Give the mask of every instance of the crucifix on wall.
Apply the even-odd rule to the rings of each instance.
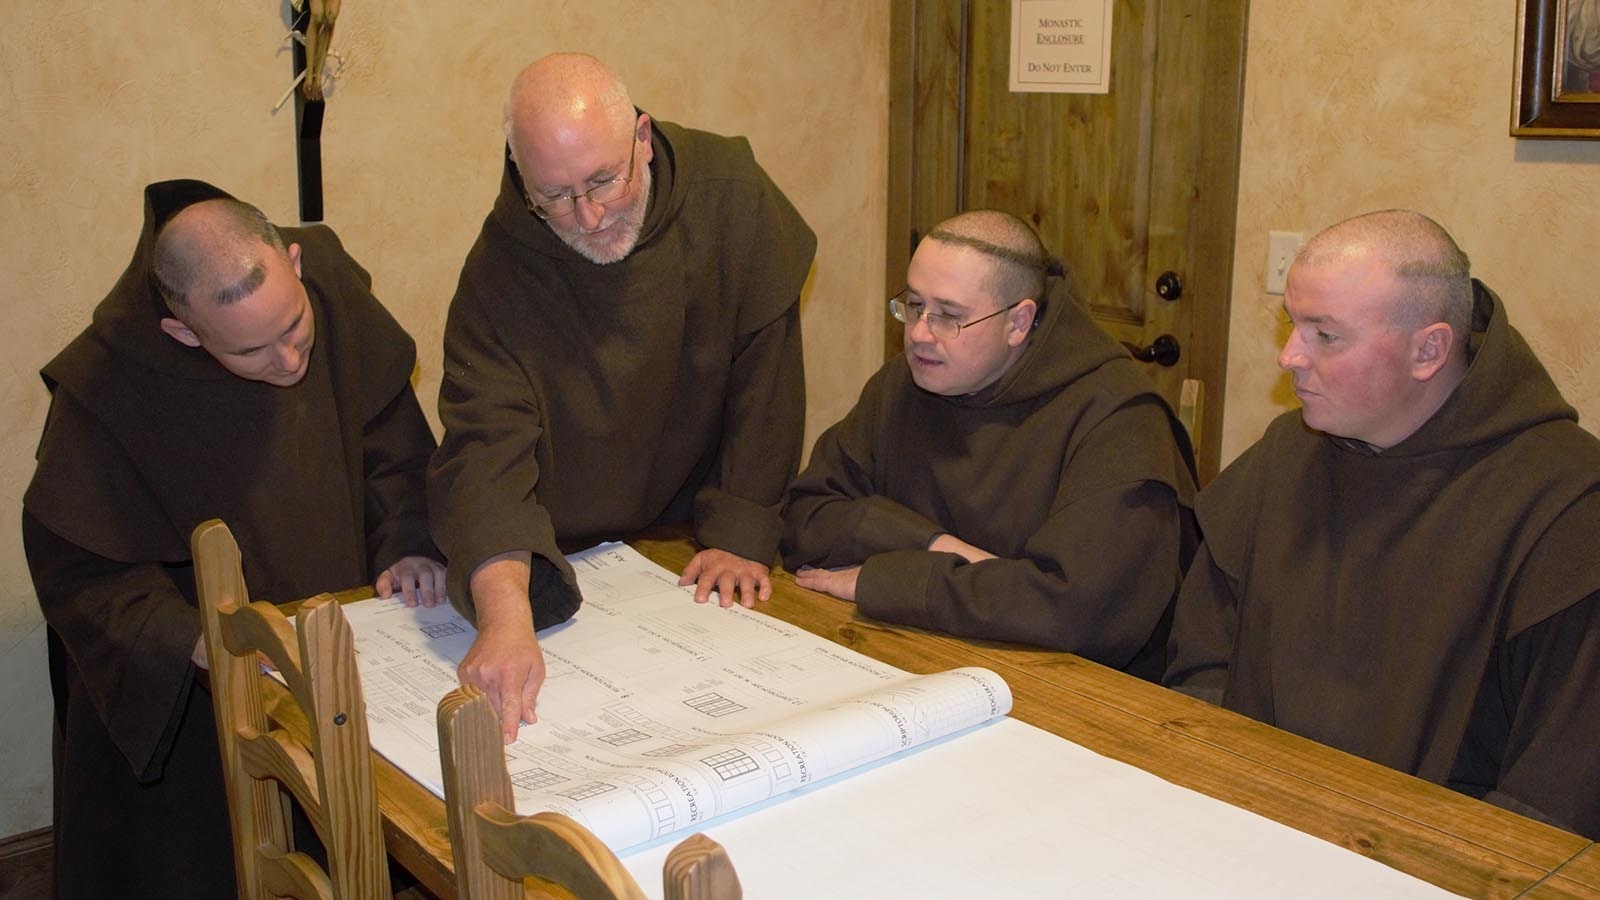
[[[327,58],[335,21],[340,10],[340,0],[290,0],[294,15],[292,28],[296,38],[292,43],[293,66],[298,88],[295,92],[295,99],[300,218],[304,222],[320,222],[323,218],[323,202],[320,141],[325,102],[324,91],[327,75]]]

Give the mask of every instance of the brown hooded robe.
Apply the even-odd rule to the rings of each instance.
[[[1596,838],[1600,836],[1600,447],[1600,440],[1585,432],[1493,293],[1477,281],[1469,372],[1436,414],[1409,438],[1383,451],[1306,428],[1298,410],[1283,415],[1200,496],[1197,510],[1205,541],[1179,597],[1165,682],[1278,727]]]
[[[46,621],[57,714],[55,856],[58,897],[224,897],[234,895],[232,853],[210,695],[197,687],[191,655],[200,633],[188,539],[196,524],[216,516],[227,522],[238,540],[252,597],[279,602],[364,583],[404,555],[438,555],[427,535],[423,476],[434,441],[409,384],[415,344],[370,294],[370,279],[326,227],[282,229],[285,242],[301,245],[304,282],[315,317],[315,340],[306,377],[293,388],[280,388],[231,375],[203,349],[185,347],[158,330],[168,314],[149,274],[155,231],[188,204],[228,195],[201,181],[170,181],[147,187],[145,224],[132,260],[85,330],[41,372],[53,396],[33,479],[24,498],[24,539],[34,584]]]
[[[919,389],[903,356],[890,361],[869,380],[852,412],[818,439],[809,463],[789,491],[785,511],[784,557],[787,567],[860,565],[855,602],[866,615],[971,637],[1016,641],[1075,652],[1150,679],[1160,675],[1168,611],[1195,545],[1193,457],[1187,435],[1140,368],[1085,312],[1064,280],[1052,278],[1042,315],[1023,354],[993,385],[968,396],[946,397]],[[1001,558],[974,563],[925,548],[940,533],[949,533]]]
[[[518,174],[508,156],[498,199],[466,261],[448,317],[440,413],[446,433],[430,470],[429,489],[435,536],[452,561],[450,595],[470,618],[469,576],[487,558],[511,550],[532,550],[534,623],[542,629],[575,613],[580,599],[561,549],[625,536],[658,522],[693,522],[698,542],[762,562],[776,557],[781,494],[798,464],[804,421],[804,387],[798,300],[816,245],[811,229],[754,160],[747,142],[655,121],[652,195],[636,248],[616,264],[596,265],[569,247],[528,209]]]

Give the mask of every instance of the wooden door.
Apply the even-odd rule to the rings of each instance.
[[[1011,93],[1008,88],[1011,1],[1007,0],[896,0],[893,13],[888,291],[899,290],[916,238],[959,210],[989,207],[1010,211],[1034,223],[1047,247],[1072,269],[1096,320],[1131,349],[1177,346],[1176,361],[1146,363],[1150,376],[1192,429],[1204,479],[1215,473],[1218,459],[1237,190],[1246,0],[1114,0],[1110,91],[1106,94]],[[892,322],[885,332],[887,354],[901,352],[900,329]]]

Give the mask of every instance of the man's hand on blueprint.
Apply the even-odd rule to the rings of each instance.
[[[838,569],[803,567],[795,573],[796,583],[804,588],[825,593],[846,601],[854,602],[860,566],[852,566]]]
[[[528,626],[480,627],[479,634],[459,666],[457,675],[462,682],[477,685],[485,691],[500,717],[504,742],[509,743],[515,740],[520,724],[536,722],[535,702],[545,676],[544,659],[530,621]]]
[[[747,608],[753,608],[757,600],[765,601],[771,597],[770,567],[720,549],[711,548],[699,551],[687,565],[678,583],[681,586],[696,585],[694,600],[698,603],[708,603],[712,590],[716,591],[720,606],[727,607],[737,601]]]
[[[377,596],[385,598],[397,593],[401,595],[406,606],[413,607],[419,604],[430,609],[446,601],[446,569],[443,564],[424,556],[407,556],[397,561],[379,575],[375,583]]]
[[[535,703],[546,674],[545,662],[535,634],[531,606],[528,600],[528,553],[504,553],[487,561],[475,570],[470,583],[479,633],[460,663],[456,673],[461,682],[474,684],[483,689],[500,717],[504,742],[512,743],[521,724],[536,722]]]

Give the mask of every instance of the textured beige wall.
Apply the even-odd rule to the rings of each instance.
[[[629,84],[636,102],[659,118],[750,137],[758,157],[820,235],[818,262],[804,312],[812,436],[844,412],[879,359],[884,248],[888,10],[884,3],[741,0],[419,3],[345,0],[333,44],[346,58],[345,72],[329,102],[323,140],[326,219],[374,275],[377,293],[419,341],[423,405],[434,415],[443,321],[460,263],[493,199],[500,172],[500,101],[511,76],[528,60],[554,49],[584,49],[610,61]],[[297,218],[292,107],[273,118],[268,109],[289,84],[290,56],[276,51],[285,29],[276,3],[189,3],[178,21],[143,4],[73,1],[12,5],[0,39],[0,282],[8,315],[0,350],[0,651],[0,836],[40,826],[49,819],[49,710],[42,627],[23,560],[17,518],[48,400],[35,372],[79,329],[126,262],[140,226],[140,188],[149,181],[186,175],[210,180],[261,206],[280,223]]]
[[[1375,208],[1412,207],[1431,215],[1452,232],[1472,260],[1474,272],[1503,297],[1512,322],[1526,336],[1589,429],[1600,423],[1600,284],[1596,272],[1596,236],[1600,234],[1600,141],[1535,142],[1508,137],[1516,6],[1506,0],[1427,0],[1417,3],[1356,4],[1306,0],[1251,0],[1238,225],[1223,446],[1224,463],[1255,441],[1273,417],[1296,402],[1275,365],[1281,298],[1263,293],[1268,230],[1313,232],[1344,217]]]

